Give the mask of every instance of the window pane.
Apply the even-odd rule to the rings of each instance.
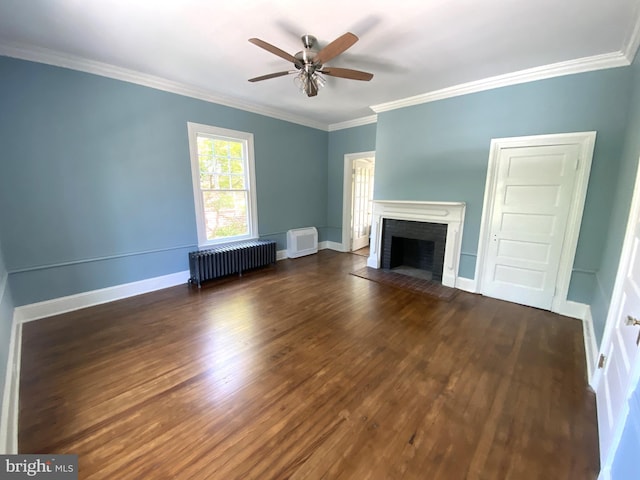
[[[230,177],[231,181],[231,185],[230,188],[235,190],[236,189],[241,189],[239,190],[245,189],[245,185],[244,176],[241,176],[235,175]]]
[[[213,143],[214,150],[214,154],[217,156],[226,157],[228,156],[229,148],[229,143],[228,141],[220,140],[214,140]]]
[[[242,159],[231,159],[230,162],[230,172],[236,174],[244,174],[244,167]]]
[[[200,188],[203,189],[213,189],[214,187],[214,176],[210,174],[206,173],[201,173],[200,176]]]
[[[246,191],[230,192],[209,192],[203,192],[203,199],[205,214],[205,221],[207,240],[213,240],[224,237],[243,235],[247,235],[249,231],[247,212],[248,199]]]
[[[214,161],[213,157],[211,157],[203,155],[199,155],[199,169],[201,173],[213,173],[214,171]]]
[[[219,173],[229,173],[230,169],[229,166],[229,162],[228,158],[224,157],[216,157],[215,166],[216,164],[216,172]]]
[[[197,138],[197,143],[198,151],[200,155],[213,156],[213,141],[211,138],[205,137],[198,135]]]
[[[219,189],[230,189],[231,187],[230,177],[227,175],[217,175],[216,178],[216,183],[214,188]]]
[[[229,153],[230,157],[235,158],[243,158],[243,144],[240,142],[228,142],[229,144]]]

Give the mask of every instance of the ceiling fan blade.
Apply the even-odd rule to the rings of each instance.
[[[328,67],[321,70],[320,69],[320,73],[330,76],[364,81],[368,81],[373,78],[373,74],[357,70],[342,68]]]
[[[327,45],[318,53],[314,59],[315,63],[323,64],[339,55],[345,51],[358,41],[358,37],[354,34],[350,32],[347,32]]]
[[[283,72],[278,72],[252,78],[247,81],[251,82],[255,82],[265,80],[282,76],[287,75],[291,73],[293,73],[289,71],[281,71]]]
[[[284,51],[264,41],[257,38],[252,38],[248,40],[255,45],[260,47],[282,58],[295,64],[298,62],[295,57]]]

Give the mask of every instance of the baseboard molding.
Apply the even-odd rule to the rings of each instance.
[[[2,410],[0,413],[0,454],[18,454],[18,422],[19,400],[19,390],[22,326],[16,321],[15,312],[14,315],[12,325],[5,380],[2,399]]]
[[[343,247],[342,243],[335,242],[331,241],[323,241],[325,242],[320,242],[319,246],[319,250],[328,249],[340,252],[346,252],[346,251]]]
[[[340,243],[329,241],[323,241],[318,243],[318,250],[322,250],[329,249],[338,251],[342,252],[342,244]],[[280,250],[276,252],[276,261],[287,259],[287,250]]]
[[[566,300],[567,301],[561,302],[556,310],[551,310],[555,313],[584,321],[587,315],[587,311],[590,310],[589,305],[577,302]]]
[[[475,279],[470,279],[463,277],[457,277],[455,283],[455,287],[459,289],[472,293],[476,293],[476,283]]]
[[[556,313],[581,320],[583,325],[583,337],[585,353],[585,359],[587,370],[587,379],[590,386],[595,392],[597,379],[596,372],[596,366],[598,353],[598,349],[594,331],[593,320],[590,305],[567,300],[561,303]]]
[[[595,335],[592,316],[590,306],[587,305],[585,317],[583,320],[583,328],[584,344],[587,368],[587,375],[588,383],[595,392],[596,390],[598,380],[595,374],[597,367],[598,348]]]
[[[610,467],[606,465],[600,472],[597,478],[597,480],[611,480],[611,476]]]
[[[190,276],[189,271],[182,271],[176,273],[111,287],[77,294],[22,306],[15,308],[14,316],[19,324],[88,307],[171,287],[186,283]]]

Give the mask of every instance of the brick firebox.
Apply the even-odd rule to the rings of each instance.
[[[384,219],[382,233],[381,258],[381,267],[386,270],[402,265],[420,269],[432,272],[432,279],[438,282],[442,281],[447,231],[447,224],[390,219]]]

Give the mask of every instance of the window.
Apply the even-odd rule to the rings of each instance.
[[[208,245],[258,237],[254,166],[253,134],[230,130],[188,122],[188,127],[190,152],[199,246]]]

